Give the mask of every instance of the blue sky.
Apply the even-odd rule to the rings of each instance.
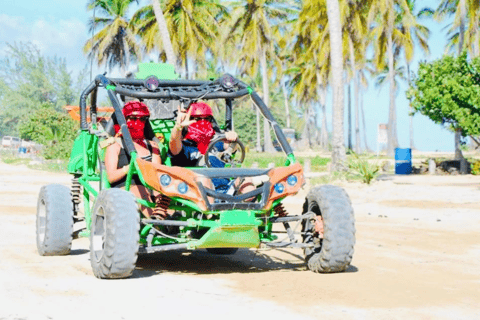
[[[1,0],[0,23],[0,57],[3,57],[7,43],[32,41],[39,48],[44,55],[66,58],[68,67],[74,72],[89,66],[89,62],[81,49],[89,37],[87,22],[92,13],[86,10],[87,0],[70,1],[66,0],[50,0],[46,1],[30,0],[17,1],[13,0]],[[417,114],[414,118],[414,142],[417,149],[423,151],[454,151],[454,134],[421,115]],[[380,90],[374,88],[372,79],[369,90],[363,95],[366,120],[368,145],[371,149],[376,150],[376,138],[378,124],[388,122],[389,91],[388,84]],[[411,70],[416,71],[420,60],[433,60],[441,57],[444,51],[446,37],[441,25],[431,20],[423,23],[428,26],[431,31],[431,36],[429,42],[431,53],[429,57],[425,56],[420,50],[416,51]],[[406,84],[401,83],[396,99],[398,136],[400,147],[405,148],[409,147],[409,131],[408,102],[405,96]],[[423,0],[417,2],[423,6],[436,7],[440,0]],[[329,129],[331,131],[331,95],[327,101]],[[93,74],[102,73],[104,68],[95,68]],[[145,5],[147,0],[140,0],[140,5]]]

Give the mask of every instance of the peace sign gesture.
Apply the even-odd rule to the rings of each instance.
[[[196,122],[194,121],[196,120],[190,120],[191,112],[192,112],[192,108],[189,108],[189,109],[186,113],[179,105],[178,110],[176,122],[176,125],[180,126],[182,128],[187,127]]]

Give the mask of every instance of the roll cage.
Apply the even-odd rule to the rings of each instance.
[[[135,152],[132,140],[127,128],[125,119],[121,111],[121,104],[116,94],[139,99],[155,99],[165,102],[176,100],[186,103],[198,100],[225,99],[226,103],[225,124],[225,130],[232,129],[232,119],[233,115],[232,100],[250,95],[256,106],[271,125],[282,149],[293,164],[295,159],[291,148],[284,134],[268,108],[257,93],[250,87],[241,81],[228,74],[226,74],[214,81],[186,80],[161,80],[150,77],[146,79],[124,79],[108,78],[103,75],[98,75],[95,79],[82,93],[80,99],[80,124],[81,130],[89,130],[87,119],[87,98],[91,93],[91,107],[89,111],[93,124],[97,118],[97,94],[98,88],[105,88],[115,110],[115,115],[125,140],[125,146],[128,153]],[[148,84],[152,81],[156,82],[155,88]]]

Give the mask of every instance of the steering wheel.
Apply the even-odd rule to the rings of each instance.
[[[240,167],[244,160],[245,156],[245,148],[243,143],[238,139],[238,137],[236,141],[229,141],[223,142],[226,138],[224,134],[219,134],[210,142],[205,153],[204,158],[205,163],[207,167],[220,167],[217,165],[213,165],[210,156],[213,156],[225,166],[223,167]],[[217,143],[220,142],[223,148],[218,148]]]

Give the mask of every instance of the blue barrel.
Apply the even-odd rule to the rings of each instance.
[[[395,151],[395,173],[398,174],[410,174],[412,171],[412,159],[411,148],[396,148]]]

